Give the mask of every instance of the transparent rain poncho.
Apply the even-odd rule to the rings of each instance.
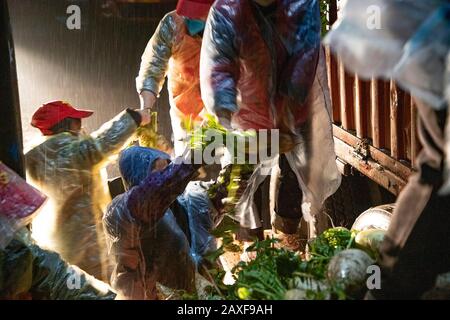
[[[99,281],[77,268],[66,263],[57,253],[45,250],[35,244],[27,227],[38,215],[46,197],[11,170],[0,162],[0,299],[21,299],[44,300],[54,299],[67,300],[75,299],[80,300],[114,300],[115,295],[106,284]]]
[[[215,248],[214,238],[209,233],[217,219],[217,214],[208,198],[207,191],[208,185],[200,182],[190,182],[197,174],[194,165],[171,162],[164,170],[151,172],[154,162],[158,159],[170,160],[168,155],[154,149],[139,147],[132,147],[121,153],[119,163],[121,174],[127,188],[127,192],[115,198],[109,207],[104,219],[104,224],[110,256],[114,263],[114,271],[110,282],[121,299],[157,299],[157,283],[169,288],[191,292],[195,291],[195,272],[200,263],[204,254]]]
[[[40,209],[47,199],[47,197],[36,189],[31,186],[17,174],[0,161],[0,249],[4,249],[12,239],[17,231],[31,223],[32,219],[36,216]]]
[[[336,191],[340,184],[340,175],[336,166],[331,123],[331,108],[326,71],[325,57],[320,45],[320,21],[318,1],[277,1],[275,20],[271,28],[269,21],[257,7],[254,1],[241,1],[217,0],[211,9],[205,30],[201,56],[201,78],[202,96],[208,111],[219,116],[224,112],[232,112],[232,126],[236,129],[244,130],[255,129],[279,129],[281,135],[288,136],[293,142],[286,155],[290,165],[296,174],[304,194],[303,217],[311,223],[311,237],[316,232],[315,227],[324,200]],[[242,226],[253,229],[261,226],[253,200],[256,190],[266,177],[261,167],[274,168],[278,165],[278,156],[259,164],[251,178],[237,207],[236,214]]]
[[[174,11],[169,13],[163,18],[143,53],[139,74],[136,80],[138,94],[145,90],[150,91],[158,96],[161,91],[167,74],[171,118],[174,141],[175,155],[181,155],[186,145],[187,132],[200,124],[204,113],[204,107],[200,92],[199,67],[202,39],[200,35],[191,36],[186,28],[185,19]]]
[[[108,158],[121,150],[128,142],[137,128],[136,122],[128,112],[124,111],[91,135],[84,135],[76,136],[69,133],[62,133],[49,137],[42,143],[31,149],[26,155],[27,174],[31,183],[46,194],[49,198],[49,202],[42,212],[33,222],[32,230],[33,236],[40,246],[57,252],[68,262],[79,267],[90,274],[101,280],[107,280],[109,272],[105,241],[101,221],[107,205],[111,200],[101,172],[102,167]]]

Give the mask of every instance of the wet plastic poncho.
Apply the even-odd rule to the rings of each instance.
[[[345,65],[350,71],[358,73],[362,77],[368,78],[372,77],[391,78],[417,98],[433,109],[440,110],[447,108],[450,100],[450,3],[445,0],[348,0],[341,17],[327,37],[326,41],[335,53],[339,55]],[[445,182],[441,192],[450,195],[450,121],[447,121],[446,146],[446,160]]]
[[[101,221],[106,205],[111,201],[107,188],[102,182],[101,167],[110,156],[118,152],[129,140],[137,128],[136,122],[128,112],[124,111],[91,135],[83,136],[76,136],[69,133],[61,133],[50,137],[44,142],[30,150],[26,155],[26,164],[28,177],[33,184],[49,196],[50,200],[48,206],[43,211],[33,222],[33,236],[39,245],[58,253],[69,263],[77,266],[99,279],[104,280],[108,279],[108,265],[105,241]]]
[[[175,151],[176,156],[180,156],[186,147],[185,139],[188,131],[201,122],[204,108],[200,93],[199,70],[200,52],[202,41],[201,35],[191,36],[188,32],[184,19],[174,11],[167,14],[161,21],[157,29],[148,44],[143,55],[139,74],[136,80],[137,91],[140,93],[145,90],[150,91],[158,96],[162,88],[167,74],[171,117]]]
[[[46,197],[30,185],[17,174],[0,162],[0,300],[9,299],[114,299],[115,295],[107,285],[86,274],[77,268],[70,266],[62,260],[58,254],[44,250],[33,243],[30,233],[26,226],[38,215]]]
[[[42,249],[31,241],[28,229],[22,229],[10,243],[4,249],[0,249],[0,300],[4,299],[49,300],[114,300],[116,295],[106,284],[85,273],[77,267],[68,264],[56,253]]]
[[[188,184],[190,180],[196,176],[196,170],[193,165],[172,163],[164,170],[150,173],[154,161],[159,158],[168,159],[168,155],[153,149],[138,147],[131,147],[122,153],[120,159],[120,170],[128,191],[114,199],[104,217],[104,225],[109,247],[109,253],[115,265],[111,283],[121,299],[157,299],[156,282],[168,287],[192,292],[195,288],[195,270],[203,254],[214,247],[213,239],[209,233],[212,227],[214,213],[205,188],[199,183]]]
[[[233,112],[232,125],[239,129],[280,129],[280,133],[291,135],[297,144],[295,148],[287,153],[288,160],[298,178],[304,194],[303,198],[305,205],[304,218],[313,223],[325,199],[337,190],[340,183],[340,175],[336,167],[331,125],[331,105],[329,96],[324,55],[320,46],[320,19],[318,2],[314,0],[300,1],[287,0],[277,1],[275,21],[272,25],[253,1],[217,0],[211,9],[205,30],[201,56],[201,78],[202,96],[208,111],[216,115],[225,110]],[[250,188],[245,192],[239,205],[241,226],[253,229],[261,227],[261,223],[251,211],[255,210],[252,199],[257,188],[265,177],[261,172],[261,168],[257,168],[251,179]],[[272,159],[265,166],[273,167],[277,165],[277,159]]]
[[[37,214],[47,199],[47,197],[29,184],[20,176],[0,161],[0,249],[4,249],[8,243],[12,240],[17,231],[30,224],[32,220]]]

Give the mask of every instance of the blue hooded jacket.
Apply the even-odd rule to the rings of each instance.
[[[109,247],[109,253],[114,263],[114,270],[111,283],[122,297],[130,299],[156,299],[156,281],[172,289],[194,290],[195,269],[201,257],[213,242],[209,232],[212,226],[210,217],[211,207],[205,188],[196,188],[196,183],[189,184],[190,180],[196,176],[196,169],[193,165],[170,163],[163,171],[152,172],[153,163],[160,158],[170,160],[168,155],[157,150],[140,147],[131,147],[121,153],[119,161],[120,172],[126,186],[127,192],[115,198],[108,208],[103,221]]]

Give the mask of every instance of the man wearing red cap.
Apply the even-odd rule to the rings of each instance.
[[[179,0],[176,10],[169,13],[163,18],[147,46],[143,55],[139,74],[136,80],[137,90],[141,99],[141,107],[146,108],[152,108],[163,86],[167,74],[168,78],[168,86],[170,103],[171,107],[170,112],[174,139],[175,155],[182,155],[186,145],[185,141],[187,131],[200,122],[204,113],[204,107],[200,93],[199,72],[200,52],[202,41],[202,36],[206,18],[213,0]]]
[[[94,112],[76,109],[69,104],[61,101],[54,101],[41,106],[33,115],[31,124],[40,130],[46,138],[44,142],[36,146],[26,153],[26,163],[28,176],[36,186],[50,197],[52,206],[33,221],[33,236],[40,244],[61,254],[64,259],[100,279],[108,280],[106,251],[101,222],[103,209],[111,201],[102,183],[100,169],[108,157],[118,152],[130,139],[138,126],[150,123],[149,113],[143,110],[135,111],[128,108],[91,135],[81,135],[81,119],[91,116]]]

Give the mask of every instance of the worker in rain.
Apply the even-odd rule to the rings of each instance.
[[[356,73],[363,78],[374,78],[394,79],[397,84],[411,93],[419,115],[418,124],[419,138],[423,148],[416,160],[416,172],[411,176],[407,185],[397,199],[391,223],[381,247],[381,287],[370,291],[366,297],[380,299],[418,299],[433,286],[437,276],[450,270],[450,258],[448,247],[450,240],[450,157],[450,114],[448,110],[450,99],[450,6],[447,0],[420,1],[415,0],[348,0],[340,20],[329,34],[326,40],[348,70]],[[378,15],[378,27],[367,28],[367,13],[374,8],[380,8]]]
[[[38,216],[45,201],[46,197],[28,184],[14,172],[0,162],[0,214],[0,300],[113,300],[116,296],[108,285],[87,274],[75,266],[71,266],[61,258],[59,254],[41,248],[33,241],[30,235],[29,224]]]
[[[186,141],[188,132],[196,128],[202,121],[205,112],[200,92],[199,71],[200,52],[205,21],[213,0],[179,0],[176,10],[168,13],[162,20],[148,44],[143,54],[139,74],[136,80],[137,90],[140,96],[142,108],[153,108],[156,100],[162,89],[167,74],[168,78],[168,86],[170,105],[170,114],[172,125],[174,145],[174,152],[176,156],[181,155],[187,145]]]
[[[319,233],[325,228],[320,226],[321,210],[324,200],[336,191],[340,183],[340,175],[336,166],[331,124],[331,106],[328,88],[324,52],[320,45],[321,27],[318,1],[291,1],[257,0],[247,1],[217,0],[211,8],[204,34],[201,56],[201,87],[203,100],[208,111],[217,116],[221,124],[229,130],[278,129],[280,134],[279,148],[280,156],[258,165],[249,179],[247,187],[237,205],[235,215],[242,227],[237,237],[248,244],[255,238],[263,239],[263,229],[271,228],[269,205],[265,205],[257,199],[268,199],[267,193],[269,177],[263,174],[262,165],[281,170],[280,179],[275,182],[279,196],[274,195],[276,216],[272,222],[284,244],[295,250],[300,249],[299,225],[302,217],[309,223],[309,237]],[[306,231],[301,238],[308,239]]]
[[[26,165],[28,177],[36,187],[50,197],[49,207],[33,222],[33,236],[40,245],[57,252],[69,263],[77,266],[99,279],[108,280],[108,263],[101,221],[104,210],[111,199],[102,181],[101,169],[109,157],[119,152],[128,142],[138,127],[150,123],[149,111],[127,109],[91,135],[81,133],[82,119],[91,116],[94,112],[76,109],[66,102],[56,101],[42,105],[33,115],[31,124],[42,132],[44,140],[26,153]]]
[[[155,149],[133,146],[123,151],[119,158],[119,167],[127,192],[116,197],[109,206],[103,221],[111,259],[114,263],[114,270],[111,280],[111,284],[118,294],[119,299],[158,299],[157,283],[171,289],[194,292],[196,272],[201,264],[204,255],[215,249],[215,242],[210,232],[221,220],[220,208],[214,206],[208,196],[208,184],[201,182],[190,182],[198,176],[197,170],[202,166],[193,164],[180,157],[171,162],[169,155]],[[189,157],[189,152],[184,157]]]

